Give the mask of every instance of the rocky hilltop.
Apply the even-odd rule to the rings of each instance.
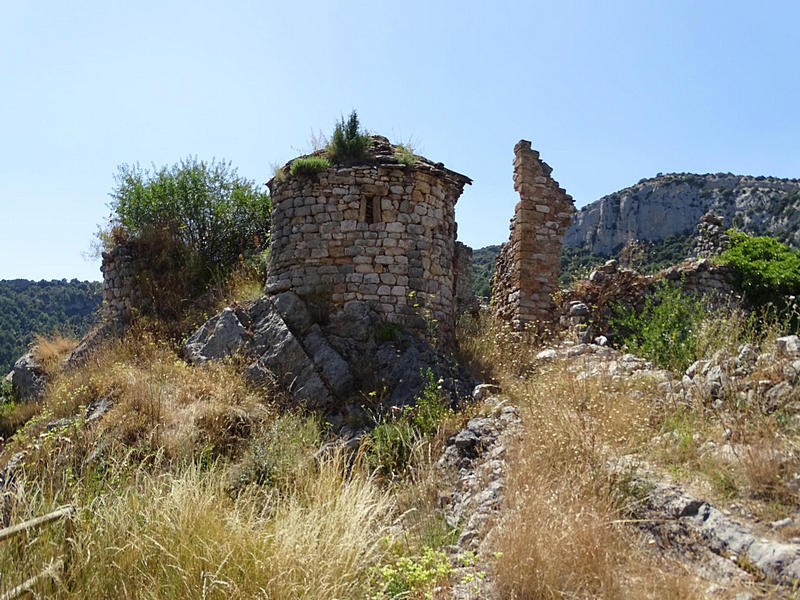
[[[565,237],[565,244],[586,249],[593,253],[609,255],[631,240],[658,241],[670,236],[693,233],[701,216],[709,211],[722,216],[726,227],[734,226],[748,233],[776,237],[795,247],[800,246],[800,180],[735,175],[728,173],[707,174],[703,175],[676,173],[641,180],[637,184],[606,196],[580,209],[574,217]]]

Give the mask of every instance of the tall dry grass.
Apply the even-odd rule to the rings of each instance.
[[[72,561],[58,586],[40,589],[52,598],[104,599],[109,598],[251,598],[288,599],[349,598],[365,597],[371,584],[372,570],[383,558],[383,542],[394,515],[392,499],[368,475],[350,470],[342,454],[334,454],[318,464],[316,470],[297,480],[292,490],[280,495],[266,493],[262,488],[251,487],[232,497],[227,489],[224,464],[216,463],[207,468],[195,461],[174,472],[155,473],[137,468],[128,482],[80,507],[78,523],[71,548]],[[35,549],[31,562],[45,564],[59,540],[55,537]],[[33,504],[43,513],[48,506],[41,494]],[[0,564],[14,560],[0,547]]]
[[[638,530],[625,522],[627,495],[623,480],[609,470],[608,463],[614,456],[633,453],[645,448],[659,422],[655,381],[599,377],[579,378],[577,369],[567,361],[544,364],[534,359],[540,348],[536,338],[485,318],[480,322],[461,322],[462,351],[500,384],[507,399],[519,407],[525,428],[509,452],[507,485],[502,515],[491,539],[497,554],[493,575],[501,597],[512,599],[603,598],[694,598],[694,580],[682,571],[657,560],[640,540]]]
[[[477,315],[465,314],[457,323],[457,334],[459,342],[459,359],[482,381],[496,381],[505,376],[512,374],[519,376],[529,372],[541,347],[549,332],[532,327],[519,331],[514,330],[510,324],[491,315],[482,312]]]
[[[526,599],[573,598],[693,598],[691,577],[664,569],[639,541],[638,532],[624,521],[625,495],[620,477],[611,473],[606,465],[613,455],[630,453],[643,446],[652,433],[649,429],[654,408],[644,397],[648,382],[613,381],[601,378],[577,379],[566,363],[558,363],[524,379],[512,375],[501,382],[513,402],[520,406],[525,428],[510,456],[508,485],[503,516],[494,536],[494,546],[502,556],[496,563],[497,584],[504,598]]]

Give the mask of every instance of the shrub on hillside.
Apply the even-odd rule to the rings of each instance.
[[[441,392],[432,370],[428,369],[420,372],[425,385],[412,404],[405,407],[399,418],[379,423],[366,438],[366,463],[372,470],[380,472],[383,476],[395,476],[404,474],[409,467],[415,447],[426,437],[435,434],[439,427],[452,412]]]
[[[678,287],[662,281],[653,294],[646,297],[642,311],[616,306],[611,322],[613,329],[618,333],[627,349],[631,352],[651,360],[662,367],[681,372],[696,359],[697,339],[697,331],[706,313],[701,301],[685,293]]]
[[[772,303],[782,307],[787,296],[800,294],[800,254],[774,238],[767,236],[751,236],[742,232],[728,230],[731,245],[718,259],[723,263],[732,267],[747,298],[755,304]]]
[[[118,226],[116,233],[135,238],[165,235],[186,249],[196,264],[198,277],[203,285],[228,273],[240,260],[261,251],[266,247],[270,225],[270,204],[268,194],[258,190],[254,182],[239,177],[237,171],[228,163],[206,162],[190,157],[170,166],[151,170],[125,164],[121,165],[116,176],[116,186],[111,194],[111,206],[115,214],[111,224]]]

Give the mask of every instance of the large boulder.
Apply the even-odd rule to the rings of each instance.
[[[273,382],[313,409],[331,404],[334,399],[316,369],[314,363],[274,306],[261,303],[258,306],[258,319],[253,322],[252,340],[248,353],[257,357],[255,361],[246,368],[246,376],[255,383]]]
[[[12,388],[15,397],[22,400],[36,400],[42,397],[47,382],[45,372],[35,357],[35,350],[31,350],[18,359],[15,363],[12,372]]]
[[[226,307],[223,311],[206,322],[186,341],[183,348],[184,354],[190,361],[200,363],[223,358],[231,355],[240,350],[250,337],[247,330],[242,324],[232,308]]]

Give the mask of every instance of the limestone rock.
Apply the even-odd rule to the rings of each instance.
[[[769,212],[769,208],[800,186],[800,181],[767,177],[753,177],[719,173],[706,175],[670,174],[644,180],[632,186],[604,197],[580,209],[566,232],[565,244],[575,247],[583,247],[597,254],[608,255],[631,240],[656,241],[675,234],[693,233],[701,218],[710,211],[721,217],[725,227],[730,227],[735,215],[741,220],[740,229],[760,236],[766,234],[793,240],[794,245],[800,245],[800,232],[788,229],[785,221]]]
[[[480,402],[490,396],[498,394],[500,390],[499,386],[492,384],[480,384],[475,387],[472,392],[472,397],[475,402]]]
[[[776,345],[777,355],[780,357],[787,357],[791,358],[800,357],[800,336],[796,335],[791,335],[776,339]]]
[[[100,349],[105,342],[121,333],[123,329],[121,322],[115,319],[106,319],[100,324],[89,331],[80,341],[70,354],[64,361],[64,367],[67,369],[77,368],[85,363],[89,357]]]
[[[284,292],[276,295],[271,298],[273,304],[291,330],[297,335],[303,336],[311,326],[313,322],[311,315],[305,303],[295,294],[291,292]]]
[[[201,363],[226,357],[236,353],[245,343],[249,337],[248,332],[240,322],[232,308],[226,307],[222,312],[208,320],[187,340],[183,347],[184,356],[192,362]]]
[[[310,407],[315,408],[331,404],[333,399],[317,371],[313,362],[277,311],[273,308],[264,311],[253,325],[251,354],[256,354],[259,358],[246,369],[246,374],[250,380],[258,383],[277,382],[279,386]]]
[[[13,392],[16,397],[24,400],[28,399],[35,400],[40,398],[44,391],[47,382],[45,374],[41,366],[36,360],[33,349],[18,359],[15,363],[12,372],[12,380]]]
[[[342,357],[328,342],[323,335],[319,325],[314,324],[307,335],[303,339],[303,345],[321,376],[335,394],[341,396],[350,391],[354,382],[353,376],[347,363]]]
[[[289,291],[274,297],[264,297],[249,305],[229,307],[203,324],[184,345],[184,356],[196,363],[222,359],[237,352],[251,362],[244,372],[250,380],[258,384],[271,383],[308,407],[347,412],[352,403],[349,397],[357,387],[388,390],[387,405],[397,407],[412,403],[423,391],[428,382],[427,370],[431,369],[438,387],[456,404],[468,400],[475,382],[472,377],[451,358],[440,354],[424,339],[397,330],[395,339],[381,342],[378,335],[386,324],[366,302],[352,301],[329,317],[326,323],[316,322],[302,299]]]

